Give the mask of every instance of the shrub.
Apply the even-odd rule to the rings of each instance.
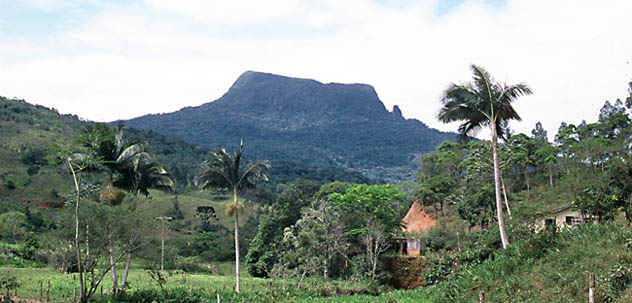
[[[30,176],[36,175],[39,171],[40,167],[36,165],[32,165],[27,168],[27,174]]]
[[[11,179],[6,179],[5,184],[6,188],[10,190],[16,188],[16,186],[15,182]]]

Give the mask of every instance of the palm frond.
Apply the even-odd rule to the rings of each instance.
[[[491,123],[496,123],[497,126],[509,120],[521,120],[521,118],[512,106],[512,104],[518,97],[532,93],[528,85],[521,83],[514,85],[503,85],[496,83],[489,73],[482,67],[475,65],[471,65],[471,69],[473,73],[473,81],[468,83],[460,84],[450,84],[443,94],[441,101],[443,105],[438,114],[438,119],[445,123],[464,121],[459,127],[459,132],[462,139],[469,135],[473,135]],[[500,132],[504,129],[496,127]],[[503,138],[504,134],[499,133]]]
[[[198,188],[202,189],[213,188],[222,189],[250,187],[254,185],[254,180],[260,180],[267,181],[268,177],[263,170],[269,167],[269,163],[262,161],[257,161],[247,164],[242,169],[242,162],[244,162],[243,153],[243,140],[238,151],[231,155],[226,150],[217,148],[211,151],[207,160],[203,162],[195,179]]]

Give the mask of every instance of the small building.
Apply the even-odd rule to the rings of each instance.
[[[415,201],[405,216],[402,220],[405,227],[402,227],[403,237],[395,238],[393,239],[395,244],[399,245],[399,250],[400,254],[417,255],[423,254],[426,246],[426,239],[420,235],[432,227],[436,225],[436,220],[424,211],[421,205],[418,201]]]
[[[542,219],[539,220],[538,225],[536,229],[540,231],[544,229],[552,228],[561,229],[567,227],[571,228],[587,223],[592,223],[596,221],[596,219],[592,217],[588,217],[581,214],[578,210],[574,209],[573,205],[569,204],[560,208],[544,213]]]

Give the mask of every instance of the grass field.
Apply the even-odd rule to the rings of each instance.
[[[280,302],[382,302],[386,303],[397,302],[433,302],[433,294],[424,290],[398,291],[385,292],[377,296],[364,294],[358,295],[352,294],[363,292],[367,284],[361,281],[332,281],[325,283],[321,281],[306,279],[301,289],[297,289],[295,280],[264,279],[248,277],[243,277],[241,281],[242,291],[240,295],[235,294],[233,290],[235,281],[233,275],[219,275],[197,274],[169,271],[165,290],[179,290],[214,299],[218,293],[224,302]],[[71,302],[74,295],[78,294],[79,282],[76,274],[61,274],[48,268],[0,268],[0,275],[4,277],[8,274],[15,276],[19,284],[18,297],[39,300],[40,296],[40,282],[43,287],[43,299],[45,300],[48,283],[50,280],[50,302]],[[128,293],[132,294],[136,291],[159,290],[158,284],[152,279],[147,271],[139,268],[135,268],[130,271]],[[109,273],[102,282],[103,296],[106,300],[111,292],[112,282]],[[93,298],[97,300],[102,296],[99,289]],[[227,264],[221,268],[233,266]]]

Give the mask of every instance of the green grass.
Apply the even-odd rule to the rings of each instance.
[[[632,233],[628,228],[613,223],[611,224],[585,225],[580,228],[565,230],[557,234],[551,235],[544,233],[533,236],[527,240],[512,244],[508,249],[496,251],[490,259],[478,266],[463,270],[453,278],[433,286],[434,290],[447,295],[442,302],[475,302],[480,291],[486,291],[489,302],[587,302],[588,289],[587,272],[594,272],[597,280],[596,290],[598,302],[606,302],[609,297],[615,302],[632,302],[632,256]],[[617,265],[621,266],[626,270],[619,270]],[[616,285],[621,281],[621,286]]]
[[[405,291],[393,291],[376,296],[368,295],[338,295],[323,297],[325,293],[331,295],[336,291],[346,293],[361,292],[367,286],[366,282],[360,281],[333,281],[327,284],[319,280],[311,279],[306,279],[302,288],[296,290],[296,280],[263,279],[248,277],[242,277],[241,282],[242,293],[239,297],[233,293],[235,280],[233,275],[220,276],[204,274],[194,274],[169,271],[165,288],[170,290],[183,289],[187,291],[191,288],[194,293],[214,297],[217,292],[223,298],[222,302],[241,302],[241,297],[245,297],[247,302],[392,302],[433,302],[431,295],[423,290]],[[0,275],[4,276],[9,273],[17,278],[19,284],[18,295],[23,298],[39,299],[40,293],[40,282],[42,282],[45,296],[49,280],[51,284],[50,293],[51,302],[68,302],[79,286],[76,273],[64,275],[47,268],[28,268],[24,269],[6,268],[0,268]],[[159,290],[158,284],[150,278],[148,272],[139,268],[133,268],[130,272],[128,293],[132,293],[138,290]],[[108,296],[111,291],[112,283],[109,273],[103,280],[102,285],[104,296]],[[100,291],[96,291],[95,300],[101,296]]]
[[[234,218],[226,216],[224,210],[226,204],[232,201],[232,195],[213,195],[208,192],[188,191],[178,195],[179,206],[184,216],[184,221],[190,221],[194,227],[199,223],[199,219],[196,215],[196,208],[199,206],[211,206],[215,209],[217,218],[220,219],[218,223],[230,229],[234,227]],[[137,210],[149,215],[152,217],[163,216],[167,211],[173,207],[173,203],[174,195],[170,193],[159,192],[151,189],[149,197],[139,196]],[[247,212],[240,216],[240,225],[243,225],[248,217],[257,211],[256,206],[242,200],[246,204]]]

